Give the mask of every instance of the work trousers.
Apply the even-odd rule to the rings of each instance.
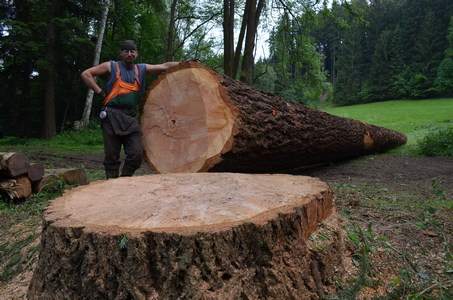
[[[121,176],[132,176],[136,170],[140,167],[143,159],[143,149],[141,135],[141,131],[135,131],[129,134],[121,135],[116,134],[110,122],[106,119],[101,122],[103,134],[105,159],[104,157],[104,166],[107,179],[112,178],[117,178],[120,174],[120,168],[121,164],[120,155],[123,146],[126,157],[125,158],[124,164],[121,170]]]

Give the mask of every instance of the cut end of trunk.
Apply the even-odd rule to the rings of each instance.
[[[218,77],[211,71],[195,63],[185,63],[169,71],[156,82],[147,97],[141,122],[144,135],[144,144],[147,161],[160,173],[179,172],[194,172],[208,170],[214,163],[220,159],[220,155],[231,148],[231,140],[233,132],[234,118],[233,112],[228,103],[227,95],[220,83]]]
[[[31,182],[27,176],[19,176],[21,177],[0,182],[0,192],[5,193],[11,200],[16,199],[16,200],[20,199],[24,199],[30,197],[32,193],[32,189]]]
[[[93,230],[112,233],[165,232],[184,234],[193,234],[199,232],[212,232],[223,231],[245,223],[264,224],[282,214],[291,213],[297,208],[304,208],[306,216],[304,234],[308,234],[315,230],[318,223],[332,212],[332,194],[327,184],[312,177],[284,175],[254,175],[223,173],[197,173],[187,174],[157,175],[118,179],[93,183],[87,186],[73,189],[52,203],[46,213],[46,221],[57,227],[83,227],[89,231]]]
[[[21,175],[26,174],[29,166],[29,162],[27,158],[24,154],[15,152],[9,152],[5,153],[1,152],[0,155],[0,169],[8,175],[12,177],[16,177]]]

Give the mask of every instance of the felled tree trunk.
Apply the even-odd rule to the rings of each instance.
[[[0,174],[3,176],[12,177],[16,177],[27,173],[29,166],[29,162],[27,158],[24,154],[20,153],[12,152],[0,152]]]
[[[223,173],[197,173],[147,176],[99,181],[86,186],[73,189],[54,201],[45,212],[40,256],[28,292],[28,299],[317,299],[334,286],[334,277],[342,275],[343,248],[341,231],[336,223],[336,216],[333,206],[333,195],[328,185],[314,178],[288,175],[254,175]],[[312,239],[320,229],[324,230],[320,239]]]
[[[301,104],[287,102],[278,96],[258,91],[242,83],[220,75],[196,63],[191,62],[181,64],[160,76],[148,94],[141,119],[146,156],[147,160],[157,172],[193,172],[210,170],[252,172],[274,172],[352,157],[374,152],[383,151],[405,143],[407,138],[398,132],[352,120],[331,115],[323,112],[308,108]]]

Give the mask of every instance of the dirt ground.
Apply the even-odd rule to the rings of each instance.
[[[335,192],[337,208],[344,221],[348,248],[353,255],[354,275],[339,286],[339,293],[329,299],[453,299],[453,159],[436,157],[411,157],[380,154],[300,172],[299,174],[318,177],[327,182]],[[82,167],[102,177],[102,156],[57,156],[42,154],[32,154],[32,161],[44,163],[48,168]],[[6,280],[0,281],[0,299],[23,299],[38,252],[34,250],[19,272]],[[22,224],[14,224],[6,228],[0,225],[0,237],[7,239],[17,239],[17,232]],[[39,238],[39,222],[31,230],[36,237],[25,249],[35,249]],[[144,164],[136,174],[148,174],[151,170]],[[0,254],[0,274],[5,265]]]

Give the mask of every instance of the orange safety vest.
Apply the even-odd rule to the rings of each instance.
[[[134,65],[135,74],[135,78],[134,83],[129,83],[122,80],[121,77],[119,63],[115,63],[116,75],[115,81],[112,86],[112,88],[108,95],[105,98],[103,102],[103,106],[107,106],[110,102],[119,96],[124,95],[131,93],[138,93],[140,90],[139,71],[137,65]]]

